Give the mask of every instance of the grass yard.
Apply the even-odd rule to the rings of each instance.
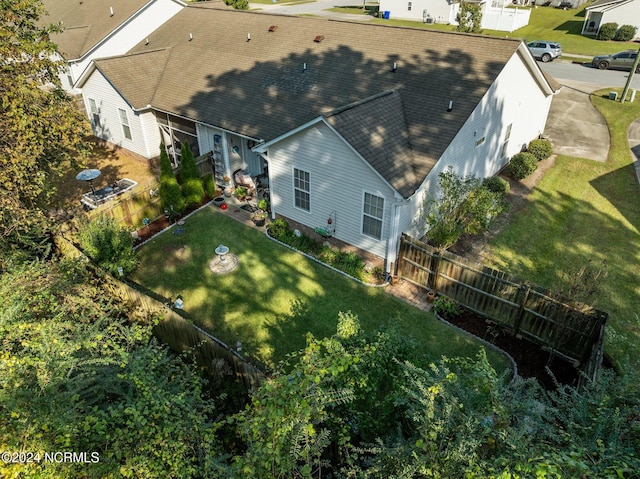
[[[632,162],[632,156],[628,147],[627,134],[630,123],[640,116],[640,101],[622,104],[603,98],[611,89],[595,92],[591,97],[593,103],[606,119],[611,137],[611,149],[606,163],[563,156],[559,156],[554,167],[548,171],[531,194],[526,206],[501,233],[490,241],[494,266],[552,288],[563,284],[561,273],[592,262],[594,266],[607,265],[608,276],[600,282],[601,289],[596,307],[610,313],[606,341],[606,353],[622,368],[629,357],[636,362],[640,355],[640,190]]]
[[[339,312],[350,310],[359,316],[364,331],[370,334],[383,327],[397,325],[401,333],[419,342],[425,359],[433,360],[442,356],[474,356],[480,348],[479,343],[441,323],[430,314],[408,305],[379,288],[364,286],[266,238],[262,233],[228,217],[234,213],[205,208],[186,220],[186,233],[179,239],[168,230],[138,250],[142,262],[134,276],[135,280],[166,297],[175,299],[178,294],[182,295],[186,310],[196,323],[229,344],[235,345],[238,340],[242,341],[244,354],[272,367],[291,353],[304,347],[306,334],[310,332],[317,338],[335,334]],[[240,260],[239,268],[225,275],[214,275],[208,268],[209,261],[215,257],[214,248],[224,243]],[[499,372],[509,367],[503,355],[488,350],[489,360]],[[183,240],[186,245],[185,249],[179,249]],[[419,364],[421,358],[413,358]]]
[[[564,10],[550,7],[539,7],[531,9],[530,21],[528,25],[513,32],[508,32],[483,29],[482,34],[498,37],[519,38],[526,40],[547,40],[560,42],[564,53],[582,55],[594,56],[598,54],[604,54],[613,53],[627,49],[638,49],[638,43],[628,42],[600,41],[592,37],[580,35],[585,16],[584,8]],[[456,26],[443,24],[425,24],[421,22],[393,19],[393,11],[390,20],[376,19],[370,20],[375,23],[397,26],[425,28],[447,31],[453,31]],[[526,7],[517,7],[521,9]]]

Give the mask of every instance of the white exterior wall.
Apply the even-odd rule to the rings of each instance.
[[[390,11],[390,19],[405,19],[423,22],[427,14],[436,23],[454,23],[459,4],[453,4],[447,0],[414,0],[410,2],[407,0],[380,0],[379,5],[379,12]],[[411,2],[411,11],[407,8]]]
[[[269,171],[273,209],[276,213],[313,228],[320,227],[326,228],[329,216],[335,211],[335,238],[384,258],[386,254],[394,194],[394,190],[389,186],[337,135],[324,122],[320,122],[277,143],[269,148]],[[381,241],[361,234],[362,226],[363,199],[365,191],[384,198],[384,214]],[[293,168],[309,171],[310,185],[310,213],[294,206]]]
[[[634,38],[640,38],[640,0],[638,0],[625,4],[604,12],[600,25],[613,22],[618,23],[619,26],[626,25],[632,25],[636,27],[636,34]]]
[[[117,92],[99,71],[95,70],[84,85],[82,93],[85,106],[95,136],[148,158],[158,156],[159,152],[160,137],[156,126],[154,135],[153,128],[156,120],[150,112],[139,113],[134,111],[121,95]],[[131,134],[131,140],[125,138],[119,115],[118,109],[126,110]],[[100,118],[100,125],[94,124],[90,106],[90,99],[95,100]]]
[[[102,58],[124,54],[154,31],[181,10],[185,6],[173,0],[152,0],[124,23],[106,37],[101,42],[79,59],[74,59],[69,62],[69,72],[75,83],[93,59]]]
[[[401,221],[401,231],[407,232],[413,236],[419,236],[424,232],[422,222],[417,220],[426,195],[437,190],[439,173],[451,166],[456,173],[463,176],[472,175],[481,178],[492,176],[507,165],[509,159],[543,132],[552,98],[544,93],[529,71],[529,69],[517,52],[510,60],[451,143],[412,199],[411,208],[404,209]],[[502,153],[508,126],[512,124],[510,135],[504,155]],[[485,139],[479,146],[475,145],[481,138]]]

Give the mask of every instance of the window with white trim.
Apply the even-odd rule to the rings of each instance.
[[[502,151],[501,153],[503,158],[507,156],[507,149],[512,127],[512,124],[509,124],[506,129],[505,136],[502,147]]]
[[[130,140],[132,139],[131,132],[129,124],[126,110],[122,109],[118,109],[121,123],[123,132],[125,138]]]
[[[302,209],[306,211],[310,211],[310,177],[309,172],[300,169],[294,168],[294,203],[295,207]]]
[[[362,232],[363,234],[374,238],[378,240],[382,239],[382,227],[384,212],[384,198],[365,192],[364,195],[363,211]]]
[[[100,119],[98,110],[96,102],[94,99],[89,99],[90,108],[90,112],[92,116],[92,122],[94,127],[98,127],[100,124]]]
[[[412,9],[412,2],[408,2],[408,11],[411,11]]]

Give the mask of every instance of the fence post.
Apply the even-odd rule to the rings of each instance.
[[[521,321],[523,316],[525,312],[525,305],[527,300],[530,293],[530,289],[531,289],[529,284],[524,284],[520,286],[520,293],[525,292],[519,296],[521,296],[519,303],[519,308],[517,316],[514,322],[514,329],[513,334],[517,335],[520,328]]]
[[[439,281],[440,267],[442,262],[441,259],[441,254],[438,250],[432,254],[433,262],[433,279],[431,280],[433,293],[436,295],[438,294],[439,286]]]

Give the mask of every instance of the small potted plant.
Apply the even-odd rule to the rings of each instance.
[[[237,199],[241,201],[245,200],[248,194],[248,192],[247,188],[242,186],[238,186],[235,190],[234,194]]]
[[[261,227],[265,225],[266,220],[267,216],[267,212],[265,211],[260,210],[254,214],[253,219],[255,225],[259,227]]]
[[[234,193],[234,189],[230,182],[231,181],[229,177],[224,175],[223,179],[224,183],[224,196],[229,197]]]

